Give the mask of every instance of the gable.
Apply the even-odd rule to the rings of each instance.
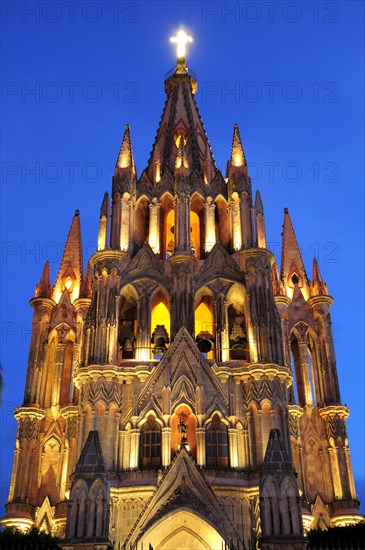
[[[139,409],[145,409],[154,395],[157,400],[162,400],[162,389],[167,386],[171,387],[171,405],[176,406],[186,398],[187,402],[195,409],[197,404],[196,393],[197,388],[201,388],[209,401],[214,394],[222,411],[228,411],[228,396],[220,381],[197,347],[195,341],[183,326],[178,333],[154,372],[147,382],[139,397]]]
[[[163,476],[155,492],[145,506],[133,527],[131,533],[126,542],[134,547],[149,528],[163,517],[176,510],[187,509],[198,514],[215,526],[225,540],[241,539],[240,535],[235,529],[219,503],[215,495],[203,477],[192,457],[184,446],[182,446],[171,464]]]
[[[244,275],[240,270],[238,265],[226,250],[220,242],[217,242],[212,249],[204,263],[196,278],[196,289],[214,279],[221,278],[243,283],[245,280]]]

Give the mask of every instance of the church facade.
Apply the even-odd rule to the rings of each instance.
[[[332,300],[315,259],[311,276],[307,275],[288,210],[284,210],[281,267],[266,246],[264,207],[259,192],[253,193],[238,126],[234,127],[230,158],[225,178],[217,168],[195,100],[197,81],[181,55],[174,70],[165,78],[166,101],[147,167],[138,178],[133,157],[130,128],[126,126],[112,181],[111,197],[105,192],[100,213],[97,250],[83,270],[79,211],[73,218],[56,280],[52,287],[47,263],[30,304],[34,310],[28,369],[23,405],[15,411],[18,427],[12,478],[3,525],[29,529],[32,525],[61,536],[63,549],[237,549],[306,548],[305,530],[360,521],[346,429],[349,408],[341,404],[330,318]]]

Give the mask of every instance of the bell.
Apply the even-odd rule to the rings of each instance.
[[[164,337],[158,337],[155,342],[155,346],[153,350],[153,354],[159,356],[164,354],[167,349],[165,339]]]
[[[212,341],[206,338],[203,338],[198,340],[197,342],[197,346],[201,353],[207,353],[211,351],[213,346],[212,345]]]
[[[122,348],[123,352],[129,352],[133,351],[133,344],[131,339],[127,337],[126,337],[123,342],[123,344]]]
[[[232,349],[240,349],[238,350],[244,349],[244,338],[237,336],[234,340],[234,344],[232,345]]]

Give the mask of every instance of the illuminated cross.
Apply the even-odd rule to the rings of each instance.
[[[170,38],[170,42],[178,44],[177,45],[177,58],[179,59],[183,59],[185,58],[186,50],[186,44],[189,43],[193,42],[193,38],[190,36],[186,34],[184,30],[179,30],[176,35]]]

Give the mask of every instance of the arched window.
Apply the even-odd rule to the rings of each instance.
[[[121,299],[121,305],[118,340],[118,360],[131,359],[135,358],[136,336],[137,314],[137,302],[135,294],[131,286],[124,287]]]
[[[140,464],[142,468],[159,468],[161,463],[161,428],[152,415],[147,420],[147,421],[143,426],[141,430],[140,447]]]
[[[159,289],[153,296],[152,300],[151,321],[151,343],[153,344],[152,355],[153,359],[160,359],[164,354],[169,343],[170,321],[169,303],[164,293]]]
[[[219,468],[228,467],[228,438],[227,429],[224,423],[220,419],[218,415],[216,414],[206,428],[206,463],[208,467]]]
[[[200,300],[195,310],[195,331],[196,341],[199,349],[207,359],[214,359],[214,312],[213,314],[214,308],[212,297],[209,295],[204,295]]]

